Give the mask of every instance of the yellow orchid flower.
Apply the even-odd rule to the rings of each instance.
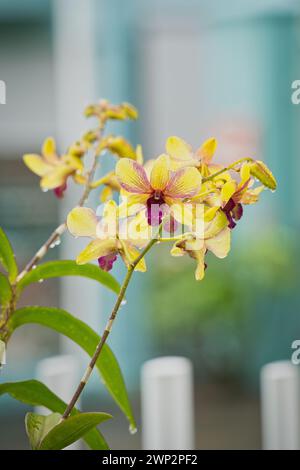
[[[118,105],[114,105],[110,103],[106,100],[101,100],[99,103],[93,104],[86,107],[85,112],[85,116],[88,117],[93,116],[97,117],[102,121],[109,119],[116,120],[125,120],[129,119],[136,120],[138,117],[138,112],[136,108],[132,105],[125,102]]]
[[[182,139],[176,136],[170,136],[166,142],[166,151],[171,159],[171,165],[173,169],[181,168],[187,166],[194,166],[199,169],[202,177],[206,177],[222,169],[222,165],[212,163],[212,159],[217,148],[217,140],[214,138],[208,138],[195,152],[189,144]],[[224,172],[212,182],[204,183],[203,191],[206,191],[216,186],[218,187],[226,181],[230,181],[231,177],[229,172]]]
[[[99,267],[106,271],[111,270],[119,253],[127,267],[139,256],[139,252],[135,245],[139,245],[139,240],[130,240],[129,238],[121,236],[119,225],[118,208],[114,201],[109,201],[104,206],[103,215],[99,220],[96,214],[92,209],[84,207],[75,207],[69,214],[67,218],[67,227],[71,234],[77,237],[88,237],[93,239],[77,257],[76,262],[79,264],[85,264],[93,260],[98,260]],[[146,265],[143,258],[134,269],[144,272],[146,269]]]
[[[244,163],[241,167],[239,171],[241,179],[239,183],[235,180],[232,179],[228,181],[213,195],[208,197],[207,201],[211,206],[220,207],[227,217],[228,223],[228,227],[232,229],[236,226],[236,222],[243,216],[243,204],[252,204],[258,201],[259,195],[263,190],[265,186],[259,186],[253,189],[254,179],[250,177],[253,163]]]
[[[217,258],[225,258],[230,250],[230,245],[231,231],[227,226],[227,220],[225,214],[219,211],[211,221],[205,223],[204,236],[201,238],[191,232],[183,236],[180,240],[176,241],[171,250],[171,256],[182,256],[187,253],[192,258],[196,260],[197,264],[195,275],[196,280],[202,280],[204,277],[206,267],[205,258],[207,251],[211,251]]]
[[[59,157],[57,153],[54,139],[50,138],[47,138],[44,143],[42,149],[42,155],[34,154],[27,154],[23,156],[24,164],[34,173],[41,177],[40,184],[41,188],[46,191],[47,190],[53,189],[57,197],[62,197],[66,187],[68,177],[73,176],[77,173],[81,173],[83,169],[83,164],[79,157],[71,153],[68,153]]]
[[[110,151],[113,154],[121,158],[127,158],[136,159],[136,152],[132,145],[123,137],[110,135],[102,139],[97,149],[97,153],[101,154],[100,153],[106,150]]]
[[[167,139],[166,144],[166,153],[170,156],[172,163],[174,167],[191,166],[195,166],[199,167],[201,163],[210,163],[213,156],[217,147],[217,142],[215,138],[211,138],[206,140],[196,152],[193,152],[192,147],[186,142],[182,139],[176,136],[172,136]]]
[[[162,154],[153,162],[149,176],[143,166],[133,160],[127,159],[121,159],[116,166],[116,175],[120,184],[128,198],[128,206],[135,204],[141,205],[146,208],[147,218],[149,225],[156,226],[160,224],[164,215],[169,211],[178,222],[186,224],[192,223],[188,219],[188,212],[184,207],[185,202],[199,192],[201,185],[201,176],[197,169],[192,167],[187,167],[181,168],[176,171],[171,171],[170,164],[170,159],[168,155]]]

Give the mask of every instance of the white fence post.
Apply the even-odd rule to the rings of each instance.
[[[188,450],[194,448],[194,408],[193,385],[193,373],[191,361],[182,357],[162,357],[145,362],[142,368],[141,384],[142,400],[142,431],[143,449],[172,450]]]
[[[48,387],[63,400],[68,403],[72,396],[77,386],[80,379],[80,372],[78,362],[78,358],[70,355],[60,355],[40,360],[36,368],[36,378]],[[66,448],[70,450],[78,450],[82,448],[79,440]],[[36,407],[35,411],[40,414],[49,414],[49,410],[43,407]],[[81,405],[78,402],[77,407]]]
[[[289,361],[279,361],[265,365],[261,371],[261,396],[262,418],[262,426],[263,448],[266,450],[300,450],[300,392],[299,369]]]

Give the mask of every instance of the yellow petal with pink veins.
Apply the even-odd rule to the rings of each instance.
[[[97,239],[89,243],[85,249],[79,254],[76,260],[77,264],[85,264],[90,261],[95,260],[99,258],[116,252],[117,250],[117,239],[107,239],[103,240]]]
[[[170,176],[170,160],[168,155],[163,154],[156,159],[153,164],[150,177],[150,181],[152,189],[159,191],[163,191],[168,183]]]
[[[68,214],[67,221],[67,225],[68,229],[72,235],[77,236],[83,236],[87,237],[96,238],[96,231],[98,220],[95,213],[92,209],[83,207],[76,207]]]
[[[195,196],[199,192],[201,185],[202,178],[199,172],[196,168],[190,167],[186,167],[178,170],[173,173],[165,189],[164,194],[169,197],[174,198],[184,199],[189,198]]]
[[[40,156],[36,154],[27,154],[22,157],[24,158],[23,159],[25,164],[31,171],[39,176],[43,176],[47,174],[48,172],[53,170],[53,166],[45,162],[43,158]]]
[[[196,156],[197,154],[198,158],[202,160],[202,162],[207,164],[210,163],[216,150],[217,146],[217,140],[214,138],[210,138],[204,142],[200,148],[196,151]]]
[[[226,226],[219,234],[212,238],[206,241],[206,248],[212,252],[216,257],[221,258],[225,258],[229,252],[230,250],[231,230],[227,227]]]
[[[151,187],[145,171],[142,165],[131,159],[126,158],[119,160],[116,166],[116,175],[122,188],[131,193],[143,194],[151,192]]]

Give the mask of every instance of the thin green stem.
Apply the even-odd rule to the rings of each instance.
[[[245,158],[240,159],[228,166],[222,169],[207,177],[204,177],[202,180],[203,183],[213,180],[216,177],[222,174],[227,171],[234,169],[235,169],[236,166],[244,162],[250,161],[254,161],[253,159],[249,157],[245,157]]]
[[[95,365],[99,357],[105,343],[110,333],[116,317],[125,295],[128,286],[134,271],[139,262],[140,262],[158,240],[158,235],[153,238],[149,242],[140,254],[132,263],[129,267],[118,296],[100,340],[85,372],[76,390],[63,415],[62,416],[62,420],[67,419],[76,404],[92,373]]]

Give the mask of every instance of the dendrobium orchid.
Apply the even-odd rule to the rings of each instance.
[[[186,167],[173,171],[171,170],[170,159],[168,155],[162,154],[152,163],[149,177],[143,166],[135,161],[128,159],[123,159],[118,162],[116,166],[116,175],[122,188],[125,190],[128,197],[128,205],[137,204],[145,206],[149,225],[156,226],[161,224],[163,216],[168,213],[181,223],[187,223],[187,211],[182,212],[184,203],[199,192],[201,185],[201,176],[197,169],[192,167]]]
[[[69,214],[67,218],[67,225],[70,233],[76,237],[87,237],[93,239],[82,252],[78,255],[76,260],[78,264],[85,264],[93,260],[97,260],[100,268],[106,271],[110,271],[119,253],[127,266],[130,266],[133,261],[139,256],[139,252],[135,245],[141,246],[141,244],[147,242],[146,237],[130,241],[129,236],[123,237],[121,233],[120,223],[118,215],[118,208],[115,202],[111,200],[104,205],[102,217],[98,218],[96,214],[92,209],[84,207],[75,207]],[[144,272],[146,269],[146,265],[143,258],[134,269]]]
[[[26,165],[32,172],[41,177],[40,184],[42,190],[46,191],[52,189],[57,197],[61,198],[67,186],[67,180],[70,176],[74,176],[81,173],[83,169],[83,164],[80,157],[71,152],[63,155],[61,157],[57,154],[55,141],[51,138],[47,138],[44,143],[42,149],[42,155],[34,154],[25,154],[23,158]]]
[[[212,195],[208,197],[208,201],[211,205],[220,207],[226,216],[228,221],[228,227],[232,230],[236,225],[236,221],[240,220],[243,214],[243,203],[248,205],[257,202],[259,195],[264,189],[263,184],[252,189],[255,180],[251,176],[251,171],[252,163],[244,163],[241,167],[239,173],[241,179],[239,183],[233,179],[227,180],[220,189]]]
[[[173,168],[179,168],[185,166],[192,166],[199,167],[203,164],[210,164],[217,147],[217,142],[215,138],[210,138],[205,141],[194,153],[192,147],[182,139],[176,136],[172,136],[167,139],[166,144],[166,152],[170,157]]]
[[[198,235],[192,232],[184,234],[178,241],[176,241],[171,250],[171,256],[182,256],[187,253],[192,258],[196,260],[197,264],[195,272],[195,277],[198,281],[204,279],[205,270],[207,266],[205,262],[205,256],[208,251],[211,251],[217,258],[225,258],[230,250],[230,238],[231,232],[227,225],[227,220],[225,215],[220,211],[218,211],[213,219],[206,223],[205,221],[203,237],[199,239]]]
[[[32,313],[32,321],[38,321],[41,317],[43,323],[77,341],[92,357],[71,399],[62,414],[55,413],[46,417],[28,413],[26,420],[26,428],[33,449],[61,449],[82,436],[92,448],[107,449],[107,443],[94,427],[108,417],[108,413],[79,413],[77,424],[73,419],[74,409],[96,365],[109,391],[129,420],[132,430],[135,425],[119,366],[108,349],[105,355],[115,360],[99,359],[135,271],[146,271],[145,257],[156,244],[172,243],[171,255],[175,257],[187,255],[196,261],[195,278],[203,280],[207,263],[206,255],[210,252],[220,259],[226,257],[230,250],[231,232],[243,213],[243,205],[256,203],[263,189],[275,190],[277,184],[273,175],[264,162],[245,157],[225,166],[212,161],[217,145],[215,138],[207,139],[200,148],[194,152],[189,144],[174,135],[166,141],[166,152],[155,159],[144,162],[141,146],[134,148],[124,137],[106,133],[106,125],[109,120],[135,120],[138,115],[137,110],[128,103],[112,104],[105,99],[86,107],[85,116],[94,118],[97,124],[71,145],[63,155],[58,156],[53,138],[48,138],[44,143],[41,154],[24,154],[24,163],[41,178],[40,184],[43,190],[53,189],[59,198],[63,195],[69,177],[83,187],[76,206],[71,210],[66,220],[59,224],[20,272],[14,258],[14,254],[5,233],[0,229],[1,249],[0,263],[4,270],[1,281],[4,295],[0,299],[0,364],[3,350],[14,328]],[[97,345],[95,343],[97,336],[91,329],[61,309],[40,308],[35,306],[16,310],[20,295],[27,284],[62,274],[90,277],[105,285],[117,293],[117,298]],[[77,257],[76,264],[73,260],[53,261],[37,267],[50,248],[55,246],[67,229],[76,237],[88,237],[90,241]],[[98,271],[110,271],[119,256],[123,259],[127,269],[121,287],[111,274]],[[106,202],[95,211],[85,206],[92,191],[100,191],[100,200]],[[118,158],[116,166],[107,173],[97,175],[107,154]],[[41,398],[46,389],[43,384],[36,382],[34,386]],[[33,392],[31,380],[28,390],[22,382],[22,388],[28,396]],[[13,394],[17,384],[10,383],[7,392]],[[91,431],[83,434],[83,424]],[[92,260],[98,262],[99,268],[91,265]],[[119,206],[113,199],[120,195]],[[80,330],[84,336],[84,342],[80,340]],[[12,320],[17,312],[17,321]],[[260,185],[254,186],[258,180]],[[30,272],[36,267],[34,274]]]

